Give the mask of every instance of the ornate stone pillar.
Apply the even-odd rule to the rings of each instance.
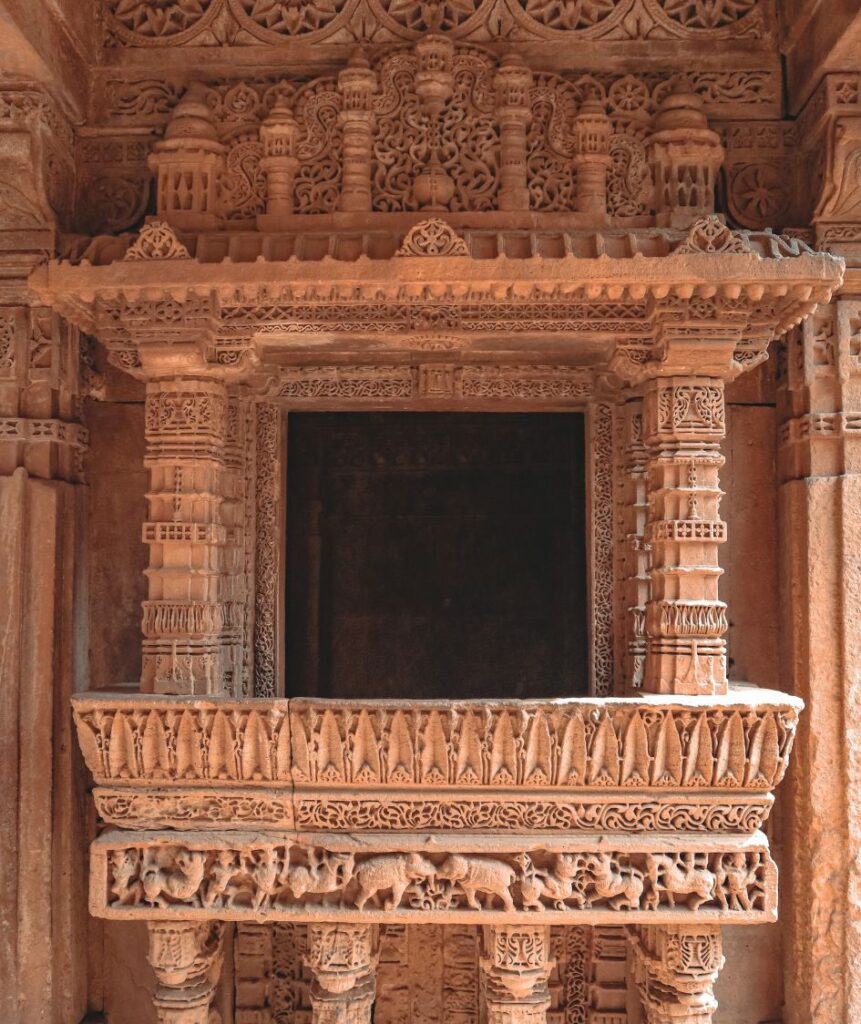
[[[720,501],[719,470],[724,461],[719,448],[725,433],[724,383],[720,377],[672,376],[655,378],[646,384],[643,412],[643,438],[649,449],[646,465],[648,497],[646,540],[651,549],[650,594],[645,613],[646,647],[644,690],[667,694],[710,694],[726,692],[725,635],[727,627],[725,606],[718,598],[718,581],[722,571],[718,563],[718,546],[725,541],[726,529],[718,514]]]
[[[146,464],[150,474],[149,519],[144,525],[144,540],[149,546],[148,597],[143,610],[143,689],[163,693],[205,693],[232,691],[231,665],[222,658],[222,636],[229,627],[226,612],[223,554],[227,539],[222,512],[228,418],[228,388],[219,380],[169,379],[147,383],[145,423],[147,449]]]
[[[553,964],[550,954],[550,927],[523,925],[500,925],[485,927],[484,934],[486,954],[481,962],[483,972],[488,1024],[544,1024],[551,999],[548,983]]]
[[[378,954],[378,930],[376,926],[341,924],[309,924],[307,962],[313,973],[310,995],[313,1011],[312,1024],[370,1024],[372,1008],[376,994],[376,969]]]
[[[292,214],[294,209],[294,184],[299,161],[296,155],[299,127],[291,110],[285,99],[278,99],[260,129],[260,138],[264,154],[259,165],[267,177],[266,200],[266,213],[258,217],[258,227],[264,231],[277,230],[284,218]]]
[[[633,979],[639,993],[645,1024],[711,1024],[718,1004],[712,991],[723,962],[720,928],[708,925],[697,928],[681,928],[658,926],[632,927],[629,932]]]
[[[148,923],[149,939],[148,958],[158,982],[153,998],[158,1024],[209,1024],[211,1003],[222,967],[222,942],[224,925],[219,922],[168,922],[154,921]]]
[[[370,211],[372,207],[371,184],[371,169],[375,118],[372,108],[372,98],[377,88],[377,79],[366,58],[360,53],[350,58],[347,66],[338,74],[338,90],[342,97],[342,108],[339,116],[343,134],[343,159],[341,193],[339,203],[339,210],[363,212]]]
[[[529,210],[529,194],[527,186],[527,129],[531,118],[530,93],[532,82],[532,73],[518,54],[510,54],[503,58],[495,77],[497,115],[500,131],[500,172],[499,209],[508,211]]]

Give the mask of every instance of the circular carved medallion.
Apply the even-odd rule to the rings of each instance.
[[[607,27],[606,23],[615,15],[619,16],[625,4],[621,5],[615,0],[518,0],[518,4],[532,21],[545,28],[560,31],[582,31],[599,27]]]
[[[272,42],[278,42],[286,37],[305,36],[331,30],[352,5],[348,0],[229,0],[231,9],[240,25],[261,40]]]
[[[659,0],[660,6],[666,15],[675,22],[687,29],[712,30],[725,27],[737,21],[754,10],[759,0]]]
[[[380,0],[380,5],[384,13],[399,25],[410,32],[442,31],[447,32],[457,29],[475,15],[482,5],[482,0]]]
[[[107,7],[107,19],[109,27],[125,41],[140,46],[165,45],[179,45],[189,41],[213,21],[222,8],[224,0],[109,0]]]

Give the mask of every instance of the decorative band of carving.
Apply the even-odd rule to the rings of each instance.
[[[473,832],[503,830],[510,832],[561,831],[634,833],[643,832],[753,832],[760,828],[771,808],[771,795],[731,798],[705,793],[692,800],[691,795],[672,792],[653,795],[597,795],[593,792],[575,792],[554,798],[541,791],[532,795],[489,799],[479,793],[453,795],[450,790],[394,794],[376,791],[338,799],[327,792],[293,794],[292,790],[257,787],[165,787],[159,788],[96,788],[94,795],[99,816],[113,825],[128,828],[206,828],[233,829],[251,826],[263,829],[352,832],[445,830]]]
[[[534,842],[496,841],[492,855],[476,851],[463,842],[430,849],[422,839],[393,848],[385,843],[353,845],[346,839],[321,846],[262,839],[253,833],[221,837],[186,834],[178,845],[175,834],[111,833],[92,845],[91,909],[97,916],[160,919],[184,918],[304,920],[457,922],[529,919],[539,922],[566,923],[637,922],[658,923],[693,919],[732,922],[773,920],[776,915],[776,872],[763,837],[700,846],[670,841],[619,841],[610,849],[604,840],[555,843],[536,850]]]
[[[600,701],[581,699],[540,703],[420,702],[404,705],[372,701],[348,703],[299,700],[221,701],[203,698],[88,697],[75,699],[75,716],[82,753],[98,783],[156,780],[160,781],[291,782],[298,787],[317,785],[531,788],[576,787],[602,790],[627,787],[771,789],[785,773],[801,702],[779,694],[746,688],[743,700],[713,697]]]

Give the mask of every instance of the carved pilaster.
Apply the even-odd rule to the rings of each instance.
[[[718,546],[725,541],[726,526],[717,516],[721,494],[718,476],[723,460],[719,445],[725,434],[724,384],[719,377],[663,377],[647,383],[643,411],[643,435],[649,450],[647,463],[648,513],[646,540],[651,549],[650,598],[645,608],[646,654],[644,688],[651,693],[721,694],[726,691],[725,632],[727,627],[725,605],[718,600]]]
[[[723,965],[720,929],[716,927],[682,928],[649,926],[630,929],[629,939],[632,959],[632,975],[640,996],[645,1024],[711,1024],[718,1005],[713,993],[713,986]]]
[[[788,901],[783,917],[788,951],[785,977],[789,1024],[856,1020],[861,1014],[861,989],[854,971],[832,971],[828,965],[854,963],[861,955],[861,868],[856,853],[861,843],[861,764],[855,754],[861,747],[857,681],[861,670],[861,610],[857,582],[861,574],[861,302],[854,298],[842,298],[822,307],[786,337],[778,353],[778,408],[783,422],[780,431],[780,518],[783,666],[789,688],[805,700],[798,770],[788,791],[792,819],[805,825],[788,833]],[[803,897],[810,888],[819,894],[814,901]]]
[[[343,133],[343,159],[341,193],[338,207],[344,211],[369,211],[371,207],[371,166],[375,118],[372,108],[372,98],[377,88],[377,78],[363,54],[355,54],[338,76],[338,90],[342,98],[342,107],[339,117]]]
[[[314,976],[310,990],[313,1024],[370,1024],[372,1009],[376,993],[376,968],[378,956],[378,929],[373,926],[329,923],[309,925],[307,962]]]
[[[623,576],[622,585],[624,616],[624,636],[625,642],[623,658],[624,684],[627,693],[642,688],[646,648],[645,625],[645,609],[649,594],[648,549],[645,537],[648,510],[646,469],[647,451],[643,436],[643,400],[635,397],[623,406],[622,508]]]
[[[486,954],[481,963],[483,974],[488,1024],[545,1024],[547,1011],[551,1002],[548,980],[553,964],[550,954],[550,932],[548,927],[516,925],[487,926],[484,933]]]
[[[208,1024],[210,1017],[210,1007],[222,965],[222,950],[223,924],[216,922],[154,922],[148,922],[149,939],[148,958],[158,982],[153,998],[159,1024]]]
[[[500,133],[500,173],[499,210],[529,210],[529,194],[527,184],[527,129],[531,118],[530,93],[532,82],[532,73],[518,54],[512,54],[503,58],[495,77],[498,122]]]
[[[227,530],[224,523],[225,462],[229,413],[226,385],[214,380],[170,380],[148,383],[145,424],[147,446],[146,465],[150,474],[149,519],[144,525],[143,541],[149,545],[148,594],[143,617],[143,688],[164,693],[212,693],[232,690],[232,663],[222,653],[223,642],[233,635],[228,615],[230,603],[224,576]]]

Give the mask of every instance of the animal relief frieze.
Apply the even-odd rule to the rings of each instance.
[[[594,921],[625,916],[633,920],[667,920],[688,915],[725,920],[764,920],[774,916],[776,873],[765,846],[754,841],[728,848],[682,849],[631,846],[623,849],[563,848],[495,849],[493,854],[468,850],[329,848],[260,841],[240,834],[235,841],[200,842],[187,835],[182,844],[113,833],[94,844],[93,900],[103,916],[208,917],[238,920],[248,917],[314,920],[469,920],[471,914],[529,916],[571,924],[584,917]]]

